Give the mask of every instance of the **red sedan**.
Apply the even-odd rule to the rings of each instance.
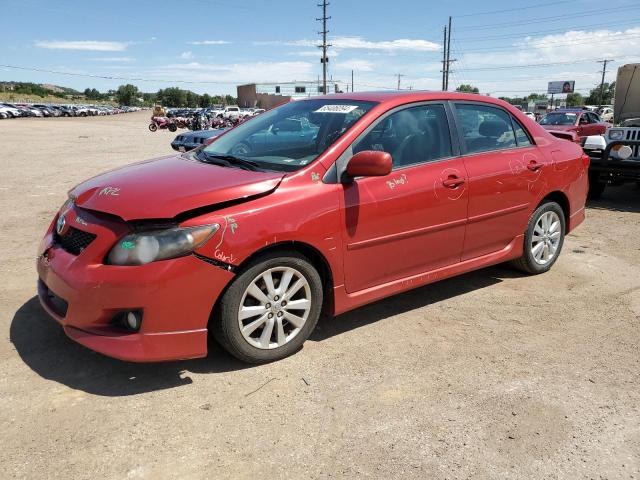
[[[610,124],[602,121],[599,116],[592,112],[581,109],[559,109],[549,113],[540,120],[540,124],[547,130],[554,132],[572,132],[576,134],[580,142],[590,135],[604,135]]]
[[[481,267],[509,261],[531,275],[548,271],[559,256],[565,236],[584,220],[588,161],[578,144],[555,138],[516,109],[499,100],[476,95],[433,92],[335,94],[289,103],[264,113],[216,138],[211,144],[192,151],[135,164],[93,178],[75,187],[46,232],[37,260],[39,295],[43,308],[61,324],[70,338],[103,354],[130,361],[155,361],[206,356],[209,331],[231,353],[243,361],[257,363],[280,359],[297,351],[312,332],[322,311],[335,315],[379,299]]]

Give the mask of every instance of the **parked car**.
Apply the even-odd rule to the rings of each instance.
[[[192,131],[179,134],[171,143],[172,148],[177,151],[184,152],[188,151],[201,146],[226,131],[226,129],[214,129],[210,130],[206,130]]]
[[[39,298],[44,308],[74,341],[104,354],[129,361],[155,361],[206,356],[209,330],[224,348],[243,361],[256,363],[273,361],[295,353],[312,332],[321,313],[338,314],[385,297],[475,269],[507,261],[534,275],[548,271],[560,255],[565,236],[584,220],[588,159],[578,144],[556,138],[504,101],[485,96],[445,92],[366,92],[323,96],[286,103],[224,133],[203,149],[132,165],[100,175],[76,186],[46,231],[37,260]],[[298,145],[292,138],[275,146],[246,151],[244,147],[257,132],[272,131],[269,142],[280,142],[273,128],[292,119],[308,122],[317,133],[315,141]]]
[[[613,122],[614,116],[614,111],[612,107],[603,107],[599,113],[600,118],[604,121],[607,122]]]
[[[585,138],[591,135],[602,135],[611,124],[602,121],[598,115],[590,111],[576,108],[577,109],[559,109],[546,114],[539,122],[542,127],[548,130],[575,131],[583,142]]]
[[[15,118],[23,116],[21,111],[14,106],[9,104],[4,103],[0,103],[0,112],[4,113],[5,115],[4,119],[5,118]]]
[[[233,119],[240,116],[241,112],[240,113],[240,108],[236,106],[227,106],[222,113],[222,117],[226,119]]]

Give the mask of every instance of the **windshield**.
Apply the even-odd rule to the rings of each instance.
[[[377,103],[349,100],[323,99],[311,99],[291,102],[261,114],[249,121],[238,126],[216,140],[204,149],[201,161],[210,156],[232,156],[253,162],[263,169],[282,171],[294,171],[311,162],[321,154]]]
[[[573,113],[552,113],[545,116],[540,122],[541,125],[574,125],[576,121],[577,114]]]

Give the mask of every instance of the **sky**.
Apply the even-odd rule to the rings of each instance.
[[[145,92],[176,86],[200,93],[236,95],[236,86],[244,83],[316,80],[321,73],[319,38],[321,10],[317,0],[209,0],[153,1],[0,0],[3,31],[0,47],[0,80],[57,84],[83,90],[88,87],[104,91],[131,82]],[[332,0],[329,6],[329,74],[345,91],[353,69],[355,91],[396,89],[399,73],[401,88],[441,90],[443,27],[452,15],[451,65],[450,90],[463,83],[476,85],[482,93],[498,96],[516,96],[546,91],[548,81],[575,80],[576,91],[586,93],[600,81],[601,59],[615,60],[607,66],[606,82],[614,80],[618,66],[640,61],[640,0],[555,0],[488,0],[475,2],[452,0]]]

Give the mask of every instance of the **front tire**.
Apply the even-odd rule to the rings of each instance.
[[[175,132],[177,131],[177,127],[176,124],[172,123],[167,126],[167,127],[170,132]]]
[[[564,213],[560,205],[555,202],[550,201],[542,204],[535,210],[530,219],[525,234],[523,256],[513,262],[515,267],[529,274],[540,274],[548,271],[556,261],[561,251],[564,241],[566,226]]]
[[[150,123],[148,127],[151,132],[156,132],[158,130],[158,126],[154,123]]]
[[[215,312],[211,327],[212,332],[217,341],[231,354],[244,362],[257,364],[270,362],[290,356],[298,350],[313,331],[320,315],[323,301],[323,290],[321,278],[314,266],[303,256],[295,252],[274,252],[258,258],[239,274],[224,294]]]

